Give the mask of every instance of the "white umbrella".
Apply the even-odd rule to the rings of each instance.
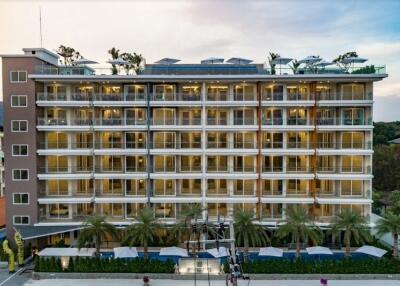
[[[82,59],[79,59],[75,61],[74,60],[74,64],[79,65],[97,64],[98,64],[98,62],[84,58],[80,58]]]
[[[188,257],[188,255],[187,250],[182,248],[176,247],[168,247],[164,248],[161,248],[159,254],[161,256],[173,256]]]
[[[340,61],[343,63],[346,64],[363,63],[367,61],[368,59],[357,57],[350,57],[346,58]]]
[[[293,60],[292,58],[277,57],[277,58],[272,61],[273,64],[277,64],[281,65],[284,64],[284,65],[289,63],[289,62]]]
[[[333,252],[328,248],[326,247],[316,246],[314,247],[310,247],[306,248],[307,253],[310,255],[322,255],[320,254],[329,255],[333,255]]]
[[[116,247],[118,248],[114,248],[114,257],[117,258],[133,258],[138,257],[138,253],[136,248],[134,247]]]
[[[215,248],[209,249],[208,248],[207,253],[211,254],[213,257],[218,258],[229,256],[229,254],[227,248],[223,247],[219,247],[219,249]]]
[[[164,58],[154,63],[159,64],[167,64],[165,65],[173,64],[180,61],[179,59],[168,58]]]
[[[120,58],[116,58],[118,59],[112,59],[107,61],[107,63],[114,65],[125,65],[129,63],[129,62]]]
[[[248,64],[252,62],[253,61],[248,59],[237,57],[233,57],[231,58],[226,61],[227,63],[238,64]]]
[[[383,255],[387,253],[387,251],[386,250],[375,247],[374,246],[364,245],[356,250],[355,252],[360,253],[362,253],[377,257],[382,257]]]
[[[333,64],[332,62],[324,61],[326,60],[321,60],[321,61],[314,63],[313,66],[318,67],[323,67],[328,66]]]
[[[225,58],[214,57],[210,57],[208,58],[207,58],[203,60],[201,60],[201,64],[210,64],[219,63],[223,63],[224,59]]]
[[[299,63],[303,63],[307,65],[311,65],[322,60],[319,56],[316,56],[312,55],[310,56],[309,56],[301,60],[299,60]]]
[[[265,256],[282,257],[283,255],[283,250],[279,248],[271,247],[267,247],[263,248],[260,248],[258,256]]]

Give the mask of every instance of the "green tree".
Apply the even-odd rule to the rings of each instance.
[[[246,211],[241,208],[234,211],[234,224],[235,238],[237,243],[243,244],[244,248],[244,262],[248,263],[248,253],[250,244],[254,246],[262,246],[270,242],[270,240],[266,232],[266,229],[261,225],[256,223],[255,213],[250,211]]]
[[[271,74],[276,74],[276,68],[275,70],[276,64],[272,62],[279,57],[281,56],[277,53],[269,52],[268,60],[271,70]]]
[[[84,222],[82,231],[80,230],[78,238],[78,248],[89,247],[87,246],[94,243],[96,250],[96,254],[99,255],[100,251],[101,244],[107,237],[111,237],[114,239],[119,239],[119,233],[117,228],[111,224],[107,223],[103,217],[97,216],[91,216]]]
[[[125,69],[127,74],[129,74],[130,70],[134,70],[136,74],[140,74],[142,71],[144,67],[145,62],[145,58],[140,54],[138,54],[134,52],[135,53],[122,53],[121,56],[122,59],[128,62],[128,64],[124,66]]]
[[[387,212],[384,216],[383,218],[378,221],[376,227],[377,233],[380,237],[387,233],[391,233],[393,238],[393,257],[398,257],[398,241],[400,230],[400,215],[392,213],[393,212]]]
[[[157,231],[161,229],[161,225],[157,221],[151,208],[146,208],[141,210],[135,218],[135,222],[127,227],[124,234],[123,243],[130,245],[128,246],[138,245],[142,246],[144,251],[144,258],[147,259],[148,257],[148,248],[149,244],[153,242],[157,237]]]
[[[296,258],[300,258],[301,242],[306,243],[308,239],[311,239],[314,244],[320,243],[322,239],[322,233],[320,229],[315,225],[312,219],[309,215],[307,207],[295,205],[287,208],[286,219],[284,223],[279,226],[276,232],[276,236],[280,238],[291,237],[292,241],[296,243]]]
[[[120,56],[120,50],[115,48],[116,47],[112,47],[108,52],[111,56],[112,59],[114,60],[119,58]],[[118,70],[116,66],[117,65],[112,65],[112,74],[114,75],[118,74]]]
[[[374,148],[374,162],[373,171],[374,179],[373,183],[374,187],[377,191],[384,192],[391,192],[395,190],[400,190],[400,164],[398,163],[400,160],[400,145],[381,145]]]
[[[351,211],[350,209],[343,209],[341,213],[336,216],[332,224],[330,232],[336,237],[340,237],[340,236],[343,231],[344,235],[343,240],[344,240],[346,256],[350,256],[351,241],[354,240],[357,244],[369,242],[371,238],[369,232],[367,218],[361,215],[360,213]]]
[[[358,54],[354,51],[351,52],[348,52],[338,56],[338,57],[333,60],[333,62],[337,64],[340,68],[342,68],[347,71],[348,71],[350,67],[350,63],[345,63],[342,61],[348,58],[354,57],[358,57]]]
[[[62,45],[60,45],[56,52],[59,55],[64,59],[60,62],[66,66],[72,66],[76,60],[80,59],[82,57],[79,52],[74,49],[74,48]]]

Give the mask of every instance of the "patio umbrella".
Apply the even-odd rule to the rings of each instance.
[[[328,66],[333,64],[332,62],[324,61],[326,60],[321,60],[321,61],[314,63],[313,66],[318,67],[323,67]]]
[[[362,253],[373,256],[381,258],[379,257],[381,257],[388,252],[386,250],[375,247],[374,246],[364,245],[356,250],[355,252],[360,253]]]
[[[114,248],[114,257],[117,258],[133,258],[138,257],[138,253],[136,248],[134,247],[116,247],[118,248]]]
[[[159,254],[161,256],[173,256],[188,257],[188,253],[186,249],[181,248],[177,247],[168,247],[164,248],[161,248]]]
[[[201,60],[201,64],[210,64],[219,63],[223,63],[224,59],[225,58],[214,57],[210,57],[208,58],[207,58],[203,60]]]
[[[263,248],[260,248],[258,256],[265,256],[282,257],[283,255],[283,250],[279,248],[271,247],[267,247]]]
[[[340,61],[343,63],[346,64],[363,63],[367,61],[368,59],[357,57],[350,57],[346,58]]]
[[[168,58],[164,58],[154,63],[159,64],[167,64],[165,65],[173,64],[180,61],[179,59]]]
[[[310,247],[306,248],[307,253],[310,255],[322,255],[320,254],[327,255],[333,255],[333,252],[328,248],[326,247],[317,246],[313,247]]]
[[[112,59],[107,61],[107,63],[114,65],[125,65],[129,63],[129,62],[120,58],[116,58],[118,59]]]
[[[248,59],[237,57],[233,57],[231,58],[226,61],[227,63],[238,64],[248,64],[252,62],[253,61]]]
[[[301,60],[299,60],[299,63],[303,63],[307,65],[311,65],[322,60],[323,59],[318,56],[310,55],[312,56],[307,56],[307,57]]]
[[[211,254],[213,257],[218,258],[229,256],[229,254],[227,248],[223,247],[219,247],[219,249],[215,248],[209,249],[208,248],[207,253]]]
[[[84,58],[80,58],[82,59],[79,59],[75,61],[74,60],[74,64],[79,65],[85,65],[94,64],[98,64],[98,62]]]
[[[285,65],[292,61],[294,59],[290,58],[279,57],[275,59],[270,63],[275,64],[280,66],[280,75],[281,73],[281,65]]]

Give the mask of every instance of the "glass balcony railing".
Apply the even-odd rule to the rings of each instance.
[[[307,125],[311,124],[310,120],[307,118],[288,118],[287,121],[287,125]]]
[[[262,124],[265,125],[282,125],[283,123],[283,118],[263,118],[262,120]]]
[[[227,125],[228,123],[228,119],[226,118],[207,118],[207,124],[210,125]]]
[[[76,165],[74,166],[54,166],[38,167],[38,172],[41,174],[53,174],[51,173],[62,174],[81,173],[89,173],[93,171],[93,166],[82,166]]]
[[[262,100],[265,101],[282,101],[283,99],[283,93],[277,93],[271,94],[267,93],[263,93],[262,96]]]
[[[326,93],[320,93],[322,94],[317,93],[316,96],[317,100],[325,101],[336,100],[340,101],[343,100],[372,100],[373,96],[372,92],[356,94],[349,94],[341,93],[330,92]]]
[[[255,172],[255,166],[233,166],[233,170],[234,172],[243,173],[251,173]]]
[[[256,121],[254,117],[235,117],[234,120],[234,125],[255,125],[256,123]]]
[[[348,118],[340,117],[334,117],[330,118],[317,118],[317,125],[372,125],[372,119],[370,116],[369,118],[359,117]]]
[[[207,172],[227,172],[228,170],[228,169],[227,165],[222,165],[208,164],[207,167]]]

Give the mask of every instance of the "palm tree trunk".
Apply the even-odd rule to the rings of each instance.
[[[148,250],[147,241],[145,241],[143,247],[144,255],[144,259],[147,260],[148,258]]]
[[[345,238],[345,256],[348,257],[350,256],[350,238],[348,237],[349,238]]]
[[[397,258],[398,256],[398,234],[399,233],[395,232],[393,234],[393,257]]]
[[[95,239],[96,243],[95,241],[96,251],[96,256],[99,256],[100,254],[100,250],[101,240],[99,234],[98,237],[97,235]]]
[[[296,236],[296,258],[297,260],[300,256],[300,231],[301,230],[297,229]]]
[[[244,241],[244,262],[247,263],[248,261],[248,255],[249,247],[249,243],[247,238],[245,238]]]

